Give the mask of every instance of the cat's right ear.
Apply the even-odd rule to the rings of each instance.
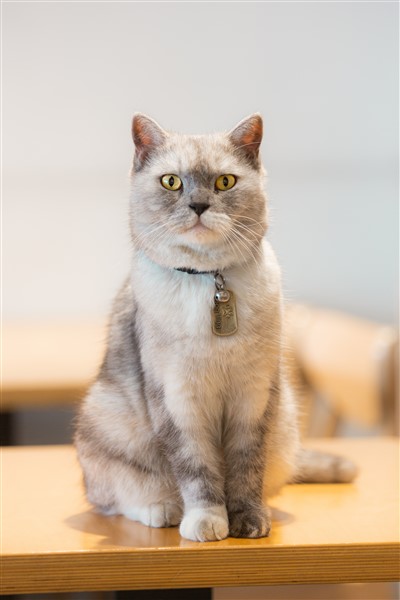
[[[163,144],[167,137],[167,133],[160,127],[156,121],[145,115],[140,113],[135,113],[132,123],[132,135],[135,146],[135,150],[134,165],[136,170],[139,170],[146,162],[159,146]]]

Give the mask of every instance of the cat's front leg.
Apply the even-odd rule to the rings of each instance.
[[[229,534],[233,537],[255,538],[268,536],[271,525],[270,511],[263,503],[263,481],[266,459],[265,440],[268,424],[268,411],[267,407],[268,391],[260,395],[254,394],[243,398],[238,405],[231,413],[227,423],[224,438],[224,446],[226,466],[226,479],[225,483],[226,499],[229,521]],[[254,409],[250,408],[253,403]]]
[[[184,502],[184,515],[180,527],[180,532],[183,537],[196,541],[211,541],[224,539],[229,535],[228,518],[225,503],[223,458],[218,433],[212,423],[213,416],[207,415],[204,410],[198,411],[202,404],[202,399],[194,396],[184,395],[179,398],[164,398],[164,413],[162,426],[158,430],[159,440],[171,466]]]
[[[224,486],[222,462],[219,449],[207,433],[200,427],[196,427],[197,431],[180,430],[176,428],[174,438],[174,448],[169,457],[171,465],[177,479],[181,494],[184,501],[184,516],[180,526],[180,532],[183,537],[196,541],[211,541],[225,539],[228,535],[228,519],[224,495]]]
[[[250,441],[249,444],[236,449],[231,456],[236,464],[232,463],[232,468],[227,468],[227,481],[226,485],[227,495],[227,506],[229,522],[229,534],[233,537],[256,538],[268,536],[271,525],[270,510],[262,503],[262,480],[260,474],[264,468],[265,461],[258,457],[258,443],[254,446]]]

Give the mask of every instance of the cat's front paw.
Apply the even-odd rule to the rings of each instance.
[[[269,509],[265,507],[254,508],[245,506],[237,510],[233,510],[229,512],[229,535],[233,537],[242,538],[256,538],[268,536],[271,528],[271,519]]]
[[[157,528],[175,526],[180,523],[182,515],[182,508],[177,504],[166,502],[164,503],[153,503],[145,506],[131,507],[123,513],[127,518],[134,520],[139,521],[145,525]]]
[[[180,526],[180,533],[182,537],[195,541],[202,541],[200,542],[221,540],[227,537],[229,532],[227,512],[225,506],[215,506],[206,508],[194,508],[189,510],[185,515]]]

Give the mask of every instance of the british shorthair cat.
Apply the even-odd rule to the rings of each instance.
[[[146,115],[135,114],[132,129],[135,146],[130,202],[130,223],[132,254],[130,273],[115,300],[110,319],[107,350],[97,378],[79,410],[75,440],[89,501],[104,514],[121,514],[155,528],[179,525],[184,538],[201,541],[220,540],[229,536],[254,538],[269,535],[271,520],[265,500],[289,481],[351,481],[357,472],[353,464],[343,459],[307,451],[300,448],[295,403],[286,375],[282,352],[283,307],[279,266],[266,236],[268,216],[263,167],[258,153],[262,139],[262,117],[257,113],[243,120],[231,132],[194,136],[167,132]]]

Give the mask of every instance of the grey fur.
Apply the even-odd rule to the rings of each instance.
[[[136,148],[132,178],[130,217],[132,240],[132,270],[115,301],[111,315],[106,354],[97,379],[81,407],[75,437],[89,500],[106,514],[120,513],[154,527],[181,524],[181,535],[200,541],[220,539],[228,535],[250,537],[269,535],[270,517],[263,498],[274,493],[292,477],[325,480],[348,480],[355,473],[335,461],[310,457],[298,448],[297,424],[292,393],[286,381],[281,342],[282,307],[279,270],[272,249],[262,240],[267,228],[267,210],[263,183],[264,173],[258,154],[262,131],[261,117],[257,114],[243,121],[231,133],[206,136],[184,136],[164,131],[150,118],[137,114],[132,127]],[[205,271],[222,270],[237,299],[239,330],[230,338],[218,338],[211,332],[211,313],[215,288],[212,275],[193,275],[175,270],[175,266]],[[174,192],[163,188],[159,181],[166,173],[180,176],[182,188]],[[228,191],[217,191],[215,181],[222,173],[236,176],[236,185]],[[211,205],[200,218],[189,208],[192,201]]]

